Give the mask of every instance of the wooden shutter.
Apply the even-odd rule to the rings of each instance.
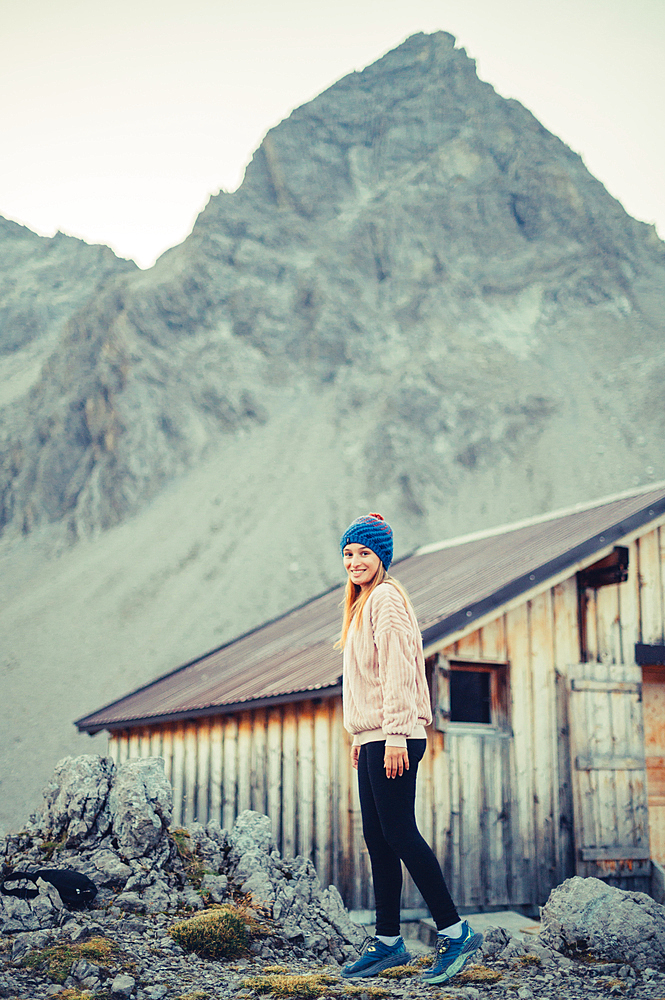
[[[570,669],[568,677],[568,705],[575,830],[576,874],[601,878],[623,888],[646,891],[651,868],[649,847],[647,794],[642,701],[641,671],[639,667],[585,663]]]

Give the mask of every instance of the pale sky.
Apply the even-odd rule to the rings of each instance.
[[[665,237],[665,195],[662,176],[665,154],[665,0],[459,0],[224,0],[0,0],[0,214],[47,236],[59,230],[110,247],[146,268],[167,248],[184,240],[210,194],[238,187],[248,160],[268,129],[351,70],[363,68],[415,32],[446,30],[477,60],[478,74],[502,95],[519,99],[543,124],[584,157],[586,165],[633,216],[656,225]]]

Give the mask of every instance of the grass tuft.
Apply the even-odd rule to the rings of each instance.
[[[241,982],[241,987],[255,990],[259,994],[269,994],[278,997],[316,998],[329,991],[328,986],[339,981],[339,977],[328,972],[317,972],[305,974],[277,974],[248,977]]]
[[[391,967],[377,974],[381,977],[389,979],[399,979],[411,977],[420,973],[420,968],[413,964],[406,964],[401,966]]]
[[[41,854],[43,854],[46,861],[50,861],[55,853],[61,851],[64,847],[66,840],[66,834],[63,833],[59,839],[55,840],[48,840],[43,842],[38,849]]]
[[[246,952],[251,941],[252,923],[242,909],[230,904],[225,904],[197,913],[191,917],[173,924],[167,931],[168,935],[186,951],[193,952],[203,958],[217,959],[238,957]]]
[[[542,965],[541,957],[533,953],[529,953],[525,955],[517,957],[514,961],[514,965],[525,967],[533,965]]]
[[[472,965],[458,973],[456,977],[457,982],[470,983],[490,983],[497,982],[502,979],[501,973],[482,965]]]
[[[391,996],[391,992],[388,988],[380,986],[361,984],[353,984],[349,983],[344,985],[342,989],[343,996],[354,997],[363,995],[371,997],[377,1000]]]
[[[206,872],[205,866],[193,847],[189,833],[185,828],[176,828],[170,832],[178,855],[182,861],[186,876],[188,880],[196,889],[200,889],[202,883],[203,877]]]

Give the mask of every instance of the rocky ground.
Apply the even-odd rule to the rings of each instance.
[[[62,761],[45,793],[45,806],[22,833],[1,840],[2,875],[44,867],[73,869],[92,878],[98,893],[88,908],[67,910],[52,884],[40,878],[34,900],[0,894],[0,998],[34,1000],[56,996],[69,1000],[219,1000],[267,995],[285,997],[436,998],[578,1000],[611,996],[665,1000],[665,909],[643,894],[614,889],[595,879],[570,879],[554,890],[542,912],[542,934],[523,938],[498,927],[489,928],[477,960],[447,985],[430,987],[419,980],[428,950],[418,941],[410,942],[411,964],[367,980],[342,980],[339,967],[358,953],[366,934],[351,919],[334,887],[322,888],[311,863],[303,858],[283,859],[273,846],[269,819],[256,813],[242,812],[229,832],[212,823],[178,831],[168,830],[171,791],[158,758],[130,761],[117,769],[109,759],[89,756]],[[182,921],[199,921],[225,909],[240,917],[239,926],[250,934],[244,948],[227,958],[203,958],[175,942],[172,927]]]
[[[109,911],[93,910],[80,914],[65,914],[64,924],[57,929],[19,934],[6,938],[0,966],[0,997],[36,1000],[57,995],[74,1000],[86,989],[101,1000],[198,1000],[252,997],[275,990],[276,995],[368,998],[386,996],[418,1000],[434,997],[496,1000],[505,997],[577,1000],[614,996],[634,997],[643,1000],[665,999],[665,972],[649,969],[640,972],[629,965],[572,960],[543,947],[536,941],[523,942],[511,937],[500,954],[490,954],[506,934],[500,929],[488,932],[488,945],[478,961],[445,986],[430,987],[419,982],[419,967],[403,967],[403,979],[384,976],[350,982],[340,979],[338,965],[333,958],[326,964],[317,959],[295,958],[288,948],[275,948],[275,957],[254,954],[227,961],[206,960],[185,952],[166,934],[175,917],[164,914],[129,916],[113,907]],[[56,942],[74,945],[99,936],[114,942],[120,950],[104,964],[78,958],[63,984],[56,983],[47,973],[22,967],[25,956]],[[263,943],[252,945],[253,951],[263,950]],[[323,980],[317,990],[317,974],[323,973]]]

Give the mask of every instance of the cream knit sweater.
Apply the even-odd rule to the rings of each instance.
[[[430,697],[426,679],[422,639],[416,618],[411,608],[407,607],[401,594],[389,581],[376,586],[365,605],[361,621],[354,620],[348,634],[344,649],[343,692],[344,726],[354,737],[354,745],[382,739],[390,746],[406,747],[406,738],[426,738],[425,728],[432,720]]]

